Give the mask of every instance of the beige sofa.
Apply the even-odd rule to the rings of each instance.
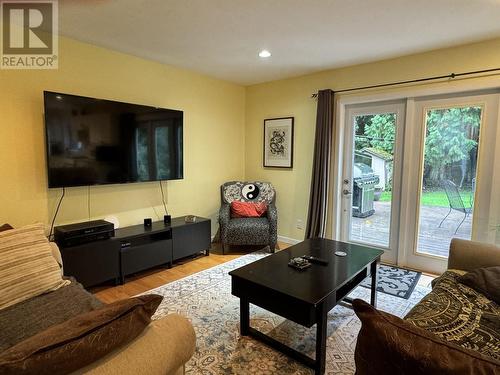
[[[170,314],[160,319],[152,321],[140,335],[128,344],[115,350],[97,361],[75,372],[75,374],[115,375],[138,374],[159,375],[171,374],[179,375],[184,373],[184,366],[194,353],[196,337],[193,327],[187,319],[177,314]],[[0,352],[33,335],[43,331],[53,325],[62,323],[75,315],[99,308],[103,305],[97,298],[83,289],[81,285],[73,281],[68,285],[54,291],[30,299],[9,307],[0,311],[0,330],[2,334],[0,342]],[[61,264],[61,258],[56,245],[51,243],[53,257]]]
[[[75,372],[74,374],[111,375],[137,374],[158,375],[183,375],[185,364],[194,353],[196,340],[194,329],[187,319],[177,314],[170,314],[160,319],[152,322],[139,337],[124,347],[118,349],[96,362]],[[59,250],[55,244],[51,243],[53,255],[61,266],[63,266]]]
[[[195,339],[194,330],[188,320],[178,314],[171,314],[163,318],[152,322],[140,336],[131,343],[124,347],[116,350],[100,360],[74,373],[77,374],[91,374],[95,375],[130,374],[160,375],[169,374],[179,375],[184,374],[184,365],[191,357],[195,348]]]

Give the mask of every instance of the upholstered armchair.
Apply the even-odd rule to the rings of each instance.
[[[267,182],[252,182],[232,181],[226,183],[221,186],[221,206],[219,214],[220,235],[223,253],[228,245],[269,245],[271,252],[274,252],[277,244],[277,212],[275,204],[276,193],[272,185]],[[265,203],[268,205],[265,216],[261,217],[243,218],[231,218],[231,202],[235,201]]]

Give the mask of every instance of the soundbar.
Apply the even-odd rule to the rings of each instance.
[[[103,220],[96,220],[85,222],[72,224],[55,227],[54,234],[54,239],[58,246],[63,247],[68,247],[75,246],[99,240],[108,239],[114,236],[114,224]]]

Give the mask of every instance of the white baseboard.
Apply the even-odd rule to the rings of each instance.
[[[297,244],[301,242],[303,241],[301,240],[295,239],[283,236],[278,235],[278,241],[293,245]]]

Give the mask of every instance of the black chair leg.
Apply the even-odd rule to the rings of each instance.
[[[443,223],[449,215],[451,213],[452,209],[451,206],[449,210],[449,211],[444,218],[443,218],[438,227],[441,228],[441,227]]]
[[[466,219],[468,215],[466,212],[464,215],[464,217],[456,229],[454,233],[454,234],[458,234],[457,233],[460,227]]]

